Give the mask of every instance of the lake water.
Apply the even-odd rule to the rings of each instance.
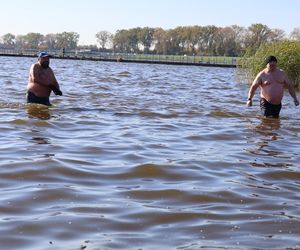
[[[53,107],[47,108],[36,105],[24,105],[29,66],[37,59],[0,57],[0,81],[2,90],[0,96],[0,127],[1,139],[0,148],[0,249],[74,250],[79,249],[252,249],[300,249],[300,143],[300,109],[294,106],[291,98],[286,92],[280,120],[260,119],[257,93],[254,99],[254,107],[246,108],[245,103],[249,86],[234,69],[206,67],[196,67],[60,60],[52,59],[51,65],[64,93],[62,97],[51,96]]]

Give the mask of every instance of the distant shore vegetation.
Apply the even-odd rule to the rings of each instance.
[[[260,23],[256,23],[247,27],[243,27],[236,25],[225,27],[218,27],[213,25],[203,26],[180,26],[173,29],[168,29],[145,27],[140,27],[118,30],[113,34],[108,31],[100,31],[95,34],[96,44],[86,45],[78,45],[80,36],[77,32],[65,32],[53,34],[43,34],[31,32],[25,35],[17,35],[10,33],[0,36],[0,49],[14,49],[57,50],[76,51],[81,50],[95,52],[128,53],[133,55],[144,54],[155,56],[156,55],[193,56],[194,61],[197,57],[237,57],[238,66],[244,69],[249,79],[253,79],[254,76],[265,67],[264,60],[268,55],[275,55],[278,59],[280,68],[286,71],[289,77],[297,88],[300,84],[300,28],[295,28],[289,35],[280,29],[272,29],[265,25]]]
[[[218,27],[213,25],[203,26],[182,26],[171,29],[153,28],[149,27],[125,29],[118,30],[113,34],[107,31],[100,31],[95,34],[97,44],[83,45],[78,44],[80,36],[77,32],[66,32],[51,34],[29,33],[25,35],[5,34],[0,37],[0,48],[5,49],[36,49],[43,50],[64,49],[68,50],[83,49],[93,51],[97,51],[123,53],[137,53],[170,55],[190,55],[213,56],[219,56],[240,57],[246,55],[254,55],[260,47],[288,40],[300,40],[300,28],[295,28],[291,34],[286,35],[284,31],[279,29],[272,29],[265,25],[258,23],[247,27],[243,27],[235,25],[224,27]]]
[[[300,40],[296,41],[287,40],[270,44],[264,44],[260,46],[254,54],[249,52],[244,55],[240,60],[240,64],[242,68],[246,69],[249,79],[254,79],[255,75],[262,70],[265,66],[265,58],[270,55],[274,55],[278,60],[278,67],[286,72],[295,87],[299,87],[300,83]]]

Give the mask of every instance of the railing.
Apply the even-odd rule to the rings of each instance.
[[[173,64],[194,65],[217,66],[237,67],[237,58],[235,57],[206,56],[191,55],[166,55],[146,54],[124,53],[100,52],[96,52],[85,50],[49,50],[47,51],[52,57],[57,58],[73,59],[84,60],[91,60],[114,61],[136,62],[151,63],[166,63]],[[38,55],[39,50],[31,49],[0,49],[0,56],[28,56],[33,57]]]

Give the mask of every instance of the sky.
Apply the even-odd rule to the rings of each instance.
[[[16,35],[24,35],[30,32],[37,32],[45,35],[49,33],[76,32],[80,35],[79,44],[84,45],[96,44],[95,33],[105,30],[114,33],[118,30],[139,27],[147,27],[169,29],[180,26],[207,25],[213,25],[221,27],[236,25],[247,27],[255,23],[261,23],[273,29],[281,29],[285,31],[288,36],[294,28],[300,28],[300,0],[254,0],[51,0],[47,1],[37,0],[11,0],[7,1],[1,1],[0,14],[0,36],[9,33]]]

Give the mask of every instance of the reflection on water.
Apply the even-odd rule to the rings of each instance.
[[[281,123],[281,119],[279,118],[270,118],[262,117],[260,118],[261,120],[261,127],[266,129],[267,131],[267,129],[272,130],[276,130],[280,128]]]
[[[37,144],[50,144],[49,140],[47,138],[39,137],[33,137],[31,141]]]
[[[272,118],[261,118],[261,124],[257,126],[257,132],[267,137],[277,136],[277,135],[276,131],[279,130],[279,129],[281,125],[281,121],[280,119]],[[277,138],[273,139],[276,140],[276,139]]]
[[[283,168],[288,167],[293,165],[283,161],[282,159],[289,159],[289,156],[287,154],[287,148],[283,148],[281,142],[283,140],[285,140],[285,138],[281,136],[281,120],[272,118],[261,118],[260,124],[255,127],[255,135],[253,139],[255,142],[255,146],[246,150],[256,156],[261,156],[260,159],[264,159],[264,161],[260,163],[259,159],[255,158],[255,161],[250,164],[256,167],[278,167]],[[277,141],[281,141],[278,144]]]
[[[269,148],[269,142],[275,141],[278,140],[278,130],[280,127],[280,119],[264,118],[262,118],[262,120],[261,124],[256,127],[256,133],[260,135],[260,138],[257,143],[257,154],[265,154],[269,156],[275,156],[280,154],[280,152],[275,151]]]
[[[38,118],[43,120],[47,120],[50,119],[50,111],[48,106],[36,104],[29,104],[27,105],[26,106],[26,111],[29,116]]]
[[[0,155],[0,246],[4,249],[156,249],[299,249],[300,222],[299,209],[300,174],[299,169],[299,121],[292,106],[285,105],[280,119],[260,119],[258,103],[254,100],[254,108],[245,108],[248,86],[237,79],[235,69],[137,64],[52,60],[52,65],[65,95],[61,97],[51,96],[52,107],[25,104],[25,90],[29,67],[37,59],[0,57],[0,81],[6,94],[0,95],[0,130],[1,134]],[[25,66],[16,71],[15,64]]]

